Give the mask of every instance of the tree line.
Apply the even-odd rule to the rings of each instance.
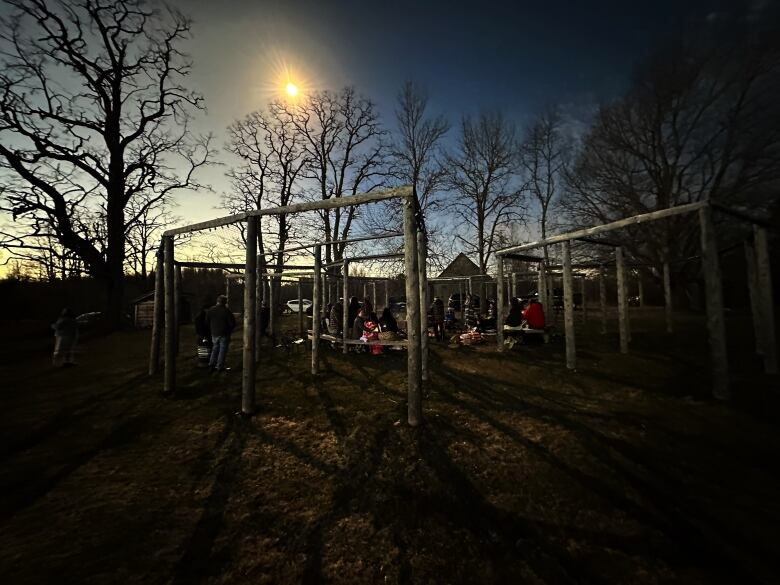
[[[625,94],[601,106],[586,125],[576,125],[559,106],[550,105],[523,127],[498,110],[485,110],[456,122],[431,111],[426,91],[409,81],[399,89],[393,119],[384,123],[373,101],[353,87],[312,92],[300,100],[275,99],[229,124],[224,150],[234,157],[222,206],[230,213],[311,200],[339,198],[398,184],[410,184],[423,213],[433,264],[441,264],[459,250],[474,258],[482,272],[489,273],[495,250],[533,234],[544,238],[551,229],[586,226],[683,203],[711,199],[776,215],[780,156],[779,57],[776,30],[732,32],[726,40],[715,31],[662,48],[638,65]],[[109,323],[119,325],[125,273],[147,275],[162,230],[176,221],[173,211],[177,194],[202,188],[197,172],[216,160],[213,137],[191,131],[192,118],[205,107],[203,96],[185,83],[194,64],[180,48],[191,36],[191,20],[174,9],[143,0],[6,0],[12,11],[2,19],[0,37],[0,208],[7,218],[0,233],[0,244],[9,256],[39,262],[49,279],[87,273],[105,284]],[[264,217],[257,237],[262,271],[280,271],[292,244],[303,239],[342,240],[355,231],[379,233],[397,230],[401,220],[395,207],[379,204],[367,210],[351,207],[322,211],[314,222],[286,215]],[[635,259],[655,264],[687,258],[696,250],[696,227],[683,217],[610,235]],[[326,262],[343,259],[345,245],[336,243],[324,246]],[[589,246],[580,253],[598,258],[602,248]]]

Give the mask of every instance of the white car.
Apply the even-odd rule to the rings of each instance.
[[[300,309],[299,308],[299,303],[298,299],[287,301],[286,306],[289,312],[294,313],[298,313]],[[312,304],[312,301],[307,299],[302,299],[301,302],[302,309],[304,312],[307,311]]]

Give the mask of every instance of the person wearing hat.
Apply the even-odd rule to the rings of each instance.
[[[212,371],[224,371],[229,369],[225,367],[225,360],[230,340],[230,336],[236,325],[235,319],[231,311],[227,306],[227,297],[223,295],[219,295],[215,306],[210,309],[207,314],[207,320],[213,343],[209,365]]]

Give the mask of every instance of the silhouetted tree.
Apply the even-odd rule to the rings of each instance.
[[[190,22],[175,10],[142,0],[64,0],[56,3],[43,0],[9,0],[13,13],[2,20],[0,74],[0,167],[2,171],[1,209],[11,212],[19,230],[26,225],[33,234],[38,226],[45,226],[61,245],[79,257],[88,273],[102,280],[107,288],[107,320],[110,326],[118,326],[121,313],[129,202],[142,194],[149,206],[169,197],[175,190],[194,187],[193,172],[208,161],[210,151],[207,139],[192,141],[189,130],[190,110],[202,108],[202,98],[181,84],[191,65],[178,46],[189,37]],[[97,218],[99,230],[83,230]]]
[[[519,180],[515,138],[516,134],[515,126],[500,113],[481,113],[475,120],[468,117],[463,118],[457,150],[447,159],[449,169],[448,182],[450,187],[456,194],[453,204],[454,214],[464,222],[466,230],[460,229],[454,234],[466,253],[476,256],[481,273],[486,273],[492,255],[506,240],[508,225],[523,218],[523,189]]]

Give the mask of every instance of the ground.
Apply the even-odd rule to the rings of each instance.
[[[230,372],[212,376],[194,367],[192,331],[185,327],[178,368],[179,390],[173,398],[160,396],[161,378],[146,376],[149,332],[135,330],[86,340],[78,368],[53,370],[40,350],[16,355],[10,343],[3,347],[0,422],[0,575],[3,583],[610,583],[778,583],[780,492],[777,381],[755,373],[760,362],[750,356],[750,334],[738,316],[730,317],[734,401],[728,404],[711,401],[703,320],[697,316],[680,317],[677,336],[665,335],[657,309],[634,310],[632,355],[619,356],[614,332],[602,337],[596,322],[578,326],[578,372],[565,371],[561,341],[497,354],[493,348],[432,345],[430,381],[425,384],[425,424],[415,430],[405,425],[405,354],[376,357],[323,351],[323,375],[311,377],[308,353],[265,347],[258,370],[258,414],[249,420],[236,415],[240,402],[240,334],[233,342]]]

